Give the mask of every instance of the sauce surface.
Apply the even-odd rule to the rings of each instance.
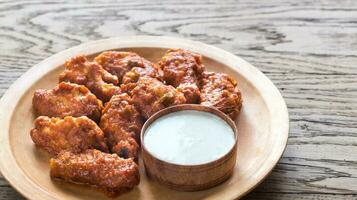
[[[215,115],[207,112],[190,110],[185,110],[168,114],[157,119],[146,129],[144,136],[144,143],[146,148],[151,154],[160,159],[170,163],[186,165],[194,165],[207,163],[215,160],[225,155],[233,146],[235,142],[235,139],[233,130],[227,122]]]

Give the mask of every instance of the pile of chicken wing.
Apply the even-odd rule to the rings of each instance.
[[[74,57],[64,63],[65,70],[59,75],[59,83],[55,88],[47,90],[42,89],[35,91],[32,102],[34,111],[37,117],[30,135],[37,147],[46,151],[51,155],[50,164],[50,174],[51,178],[74,183],[87,184],[98,188],[110,197],[114,197],[125,191],[129,190],[140,183],[138,164],[138,155],[140,147],[140,133],[143,123],[156,112],[169,106],[188,103],[215,107],[235,119],[240,111],[242,103],[242,97],[235,80],[226,74],[205,71],[201,55],[182,49],[170,49],[157,64],[151,62],[133,52],[113,51],[106,51],[91,60],[82,55]]]

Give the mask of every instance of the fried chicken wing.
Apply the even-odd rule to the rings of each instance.
[[[130,157],[135,159],[137,158],[138,148],[139,147],[137,143],[139,140],[141,128],[143,124],[141,117],[137,109],[133,104],[131,97],[128,94],[124,93],[122,94],[113,96],[111,99],[106,105],[102,112],[102,116],[100,122],[100,127],[104,132],[108,142],[109,147],[111,148],[111,152],[116,153],[123,158],[128,158]]]
[[[50,161],[50,174],[51,178],[58,179],[65,181],[82,184],[85,184],[97,187],[109,197],[116,197],[121,193],[129,190],[140,183],[140,179],[139,170],[137,164],[131,159],[123,159],[114,154],[103,153],[97,150],[87,150],[86,152],[79,154],[74,154],[70,152],[63,152],[56,158],[52,158]]]
[[[86,116],[94,120],[95,121],[99,121],[101,115],[101,111],[103,107],[102,102],[94,95],[84,86],[79,85],[65,82],[61,82],[53,89],[47,90],[41,89],[35,91],[32,102],[35,113],[39,116],[42,115],[42,116],[57,117],[63,118],[66,116],[71,116],[75,117]]]
[[[155,78],[161,81],[162,79],[162,78],[159,74],[158,70],[156,68],[147,66],[147,67],[144,68],[140,67],[133,67],[131,70],[124,74],[122,81],[123,84],[133,83],[137,82],[140,77],[147,76],[154,78]]]
[[[84,85],[89,88],[89,90],[104,102],[109,101],[112,96],[116,94],[120,94],[121,92],[120,87],[118,87],[118,78],[115,76],[104,70],[102,66],[95,62],[89,62],[85,56],[81,55],[73,58],[65,63],[65,71],[59,75],[59,80],[62,81],[70,82],[82,85]]]
[[[95,61],[104,67],[104,69],[108,71],[112,74],[117,76],[119,80],[122,80],[121,83],[128,83],[135,82],[142,76],[149,76],[155,78],[161,79],[158,66],[135,53],[131,52],[117,51],[107,51],[102,53],[95,58]]]
[[[153,114],[158,111],[162,109],[173,105],[182,104],[186,102],[184,95],[173,87],[169,85],[165,85],[161,82],[159,80],[148,77],[140,77],[134,88],[131,92],[132,98],[133,103],[138,109],[141,113],[143,117],[147,119]]]
[[[45,150],[52,155],[58,155],[62,151],[69,151],[75,153],[79,153],[84,151],[88,149],[98,149],[102,151],[109,152],[105,141],[104,134],[95,122],[84,116],[76,118],[68,116],[63,119],[57,118],[50,118],[46,116],[39,116],[35,121],[35,127],[31,130],[30,134],[32,139],[36,146]]]
[[[175,87],[180,91],[184,93],[187,103],[199,103],[200,93],[198,85],[198,81],[200,77],[204,70],[204,67],[202,63],[202,59],[200,55],[183,49],[171,49],[164,55],[159,64],[163,72],[163,75],[165,82]]]
[[[216,108],[220,110],[228,115],[233,119],[239,114],[242,104],[242,97],[235,80],[226,74],[222,73],[208,72],[204,72],[203,77],[201,81],[201,93],[200,97],[202,105],[211,106]]]
[[[138,162],[138,156],[139,146],[135,139],[131,137],[127,137],[124,139],[120,140],[111,148],[112,152],[117,154],[119,157],[124,158],[133,158],[134,160],[134,161]]]

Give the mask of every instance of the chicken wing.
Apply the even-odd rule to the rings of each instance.
[[[90,118],[95,121],[99,121],[101,115],[101,111],[103,107],[102,102],[99,100],[84,86],[79,85],[65,82],[61,82],[53,89],[47,90],[41,89],[35,91],[32,102],[35,113],[39,116],[42,115],[42,116],[57,117],[63,118],[66,116],[71,116],[75,117],[86,116]]]
[[[109,101],[112,96],[116,94],[120,94],[122,92],[118,86],[118,81],[117,77],[104,70],[98,63],[88,61],[85,56],[81,55],[73,58],[65,63],[65,71],[59,75],[59,80],[62,81],[70,82],[82,85],[84,85],[89,88],[89,90],[104,102]]]
[[[102,112],[102,116],[100,122],[100,127],[103,131],[108,141],[108,144],[111,149],[111,152],[116,153],[123,158],[127,158],[131,157],[135,159],[137,158],[138,146],[137,142],[139,142],[140,132],[142,125],[142,120],[140,115],[138,111],[134,105],[129,95],[125,93],[113,96],[112,98],[106,105]]]
[[[200,77],[204,70],[204,67],[202,63],[202,59],[200,55],[183,49],[171,49],[164,55],[159,64],[163,72],[163,75],[165,82],[175,87],[180,91],[184,93],[187,103],[199,103],[200,93],[198,85],[198,81]]]
[[[161,79],[158,66],[135,53],[131,52],[117,51],[107,51],[102,53],[95,58],[95,61],[104,67],[104,69],[108,71],[112,74],[117,76],[119,80],[122,80],[121,83],[128,83],[135,82],[142,76],[149,76],[155,78]]]
[[[57,118],[50,118],[46,116],[39,116],[35,121],[35,127],[31,130],[30,134],[32,139],[36,146],[45,150],[52,155],[58,155],[62,151],[69,151],[75,153],[79,153],[84,151],[88,149],[98,149],[102,151],[109,152],[104,138],[104,134],[95,122],[84,116],[82,117],[76,118],[68,116],[63,119]]]
[[[113,198],[117,196],[121,193],[129,190],[140,183],[140,179],[139,170],[137,164],[131,159],[123,159],[114,154],[103,153],[97,150],[87,150],[86,152],[79,154],[74,154],[70,152],[63,152],[59,154],[57,158],[52,158],[50,161],[50,175],[52,178],[74,183],[85,184],[98,187],[102,191],[109,197]]]
[[[184,95],[173,87],[169,85],[164,85],[163,83],[156,79],[148,77],[140,77],[134,88],[131,92],[132,98],[133,103],[138,109],[141,113],[143,117],[147,119],[153,114],[158,111],[162,109],[173,105],[182,104],[186,102]]]
[[[242,97],[240,92],[237,86],[237,82],[232,78],[226,74],[222,73],[208,72],[204,72],[203,77],[201,81],[201,93],[200,97],[202,105],[211,106],[216,108],[220,110],[228,115],[233,119],[239,114],[242,104]]]

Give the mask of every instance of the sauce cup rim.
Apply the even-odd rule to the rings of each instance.
[[[232,151],[236,151],[237,144],[238,140],[238,132],[237,127],[234,121],[227,115],[221,111],[215,108],[198,104],[179,104],[181,105],[176,105],[165,108],[155,113],[147,119],[143,126],[141,130],[140,137],[141,146],[142,154],[145,153],[159,162],[164,165],[175,166],[183,168],[190,168],[195,167],[200,168],[206,166],[213,166],[216,164],[221,164],[224,160],[228,159],[232,152]],[[183,111],[184,110],[193,110],[198,111],[207,112],[219,117],[225,121],[232,129],[234,134],[234,143],[232,147],[222,156],[218,157],[218,158],[208,162],[196,164],[179,164],[166,161],[159,158],[150,153],[145,146],[144,139],[145,133],[147,129],[153,122],[162,117],[168,114],[176,112]]]

